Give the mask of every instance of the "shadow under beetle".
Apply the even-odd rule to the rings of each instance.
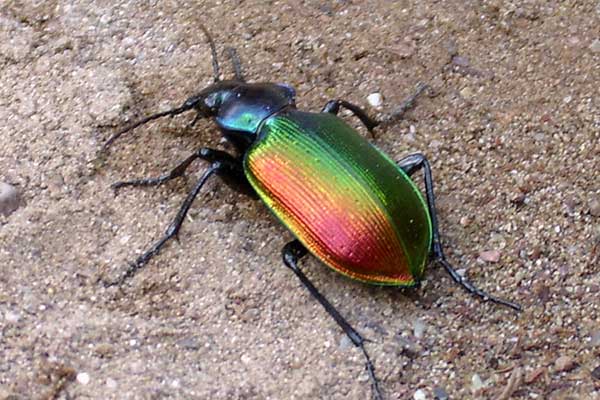
[[[302,112],[295,107],[295,90],[288,85],[272,83],[246,83],[235,50],[228,48],[235,72],[235,80],[221,80],[215,45],[209,33],[203,28],[211,48],[215,83],[188,99],[179,107],[149,116],[113,135],[105,144],[105,149],[123,134],[152,120],[192,110],[196,112],[192,125],[202,118],[212,118],[220,129],[225,139],[232,143],[238,154],[202,147],[169,172],[159,177],[119,182],[112,186],[116,189],[126,186],[155,186],[183,175],[187,167],[196,159],[206,160],[210,165],[190,191],[164,236],[134,262],[118,281],[108,285],[119,285],[132,276],[160,251],[166,242],[177,235],[185,217],[198,193],[211,176],[217,175],[256,194],[296,238],[284,246],[282,253],[284,263],[362,352],[375,399],[383,399],[373,365],[364,345],[365,340],[319,291],[299,268],[298,260],[310,252],[325,264],[344,275],[370,284],[409,287],[417,285],[423,277],[425,267],[430,258],[444,267],[456,283],[480,298],[518,310],[520,305],[490,295],[469,283],[446,261],[440,240],[434,200],[432,172],[427,159],[421,154],[412,154],[395,163],[336,115],[342,107],[348,109],[371,132],[378,124],[359,107],[343,100],[330,100],[320,113]],[[425,199],[409,177],[421,168],[424,172]],[[408,108],[416,95],[403,107]]]

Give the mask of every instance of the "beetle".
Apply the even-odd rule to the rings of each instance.
[[[202,27],[211,49],[214,83],[186,100],[178,107],[151,115],[115,133],[105,144],[105,150],[121,135],[158,118],[178,115],[188,111],[197,112],[191,126],[204,117],[213,119],[224,137],[238,151],[235,155],[203,146],[181,162],[169,172],[158,177],[117,182],[113,186],[116,190],[126,186],[156,186],[183,175],[187,167],[198,158],[210,164],[187,196],[164,235],[134,262],[118,280],[106,285],[119,285],[132,276],[160,251],[167,242],[178,234],[184,219],[199,192],[211,176],[221,176],[227,183],[245,188],[263,201],[270,210],[296,238],[282,249],[283,263],[295,274],[302,284],[336,322],[363,355],[375,399],[383,398],[374,366],[364,345],[365,340],[311,282],[298,265],[299,260],[309,253],[331,268],[349,277],[369,284],[406,287],[417,286],[430,259],[437,262],[449,273],[452,279],[470,293],[482,299],[521,311],[519,304],[490,295],[477,288],[459,274],[445,258],[439,232],[430,163],[422,153],[412,154],[396,163],[336,115],[342,107],[348,110],[371,132],[380,124],[368,116],[362,108],[341,99],[328,101],[320,113],[298,111],[295,103],[296,91],[289,85],[277,83],[249,83],[244,79],[237,53],[229,48],[236,79],[220,81],[220,71],[215,43],[206,28]],[[424,171],[425,198],[410,177],[418,170]],[[418,91],[403,107],[408,108],[425,87],[420,85]]]

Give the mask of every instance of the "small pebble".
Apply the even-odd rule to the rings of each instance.
[[[76,379],[79,383],[83,385],[87,385],[90,381],[90,376],[88,373],[84,372],[81,372],[77,374]]]
[[[106,381],[106,386],[110,389],[116,389],[117,387],[117,383],[114,379],[110,378],[109,377]]]
[[[596,332],[591,333],[590,344],[592,347],[600,346],[600,331],[596,331]]]
[[[448,52],[451,57],[453,57],[457,55],[458,53],[458,46],[456,42],[452,40],[450,40],[444,44],[444,46]]]
[[[19,205],[19,196],[17,191],[14,186],[0,181],[0,214],[7,216],[9,215],[17,209]]]
[[[488,251],[481,251],[479,254],[479,258],[484,261],[486,262],[497,263],[500,259],[501,254],[500,251],[496,250],[490,250]]]
[[[570,371],[575,368],[577,364],[573,358],[569,356],[562,356],[558,358],[557,358],[555,362],[555,367],[557,372],[566,372]]]
[[[421,389],[419,389],[414,393],[413,398],[415,400],[426,400],[427,397],[425,392]]]
[[[473,90],[469,87],[465,87],[460,91],[460,95],[464,98],[466,99],[470,99],[473,95]]]
[[[353,344],[349,337],[347,335],[343,335],[339,343],[339,348],[343,350],[353,347]]]
[[[20,319],[20,315],[17,313],[11,311],[7,311],[5,314],[5,320],[10,323],[17,323]]]
[[[595,39],[589,47],[590,50],[594,53],[600,53],[600,39]]]
[[[460,218],[459,223],[463,226],[469,226],[471,224],[472,220],[471,218],[467,216],[464,216]]]
[[[178,345],[183,348],[190,350],[196,350],[200,348],[200,344],[197,338],[193,337],[189,337],[183,339],[178,342]]]
[[[399,58],[404,59],[411,57],[414,53],[416,49],[416,44],[415,46],[414,42],[408,41],[404,41],[404,42],[396,44],[391,48],[392,52],[398,56]]]
[[[425,324],[418,318],[413,321],[413,333],[416,338],[421,339],[423,336],[426,328]]]
[[[469,60],[465,57],[459,56],[456,56],[452,57],[452,64],[457,65],[455,66],[467,67],[470,65]]]
[[[476,393],[483,389],[485,385],[484,384],[481,378],[478,374],[474,374],[472,377],[471,382],[471,392]]]
[[[373,107],[379,107],[382,105],[383,101],[383,96],[379,93],[373,93],[369,95],[368,94],[367,99],[368,103]]]
[[[600,200],[596,199],[592,199],[589,204],[589,211],[591,215],[596,217],[600,217]]]
[[[247,365],[251,363],[252,362],[252,358],[247,355],[248,354],[243,354],[240,358],[241,362]]]
[[[445,390],[443,388],[439,387],[434,387],[433,392],[434,392],[434,396],[436,400],[449,400],[449,396]]]

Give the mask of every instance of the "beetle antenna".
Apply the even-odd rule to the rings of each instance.
[[[102,148],[102,152],[106,151],[109,146],[121,136],[127,132],[132,130],[150,121],[166,116],[174,116],[182,113],[194,107],[195,101],[191,102],[189,101],[197,99],[193,98],[189,98],[182,106],[169,110],[151,115],[136,122],[111,136],[106,142]],[[211,50],[213,73],[215,83],[220,81],[220,69],[217,54],[216,47],[212,37],[204,25],[200,24],[200,27],[205,34]],[[231,56],[234,63],[234,67],[236,72],[236,77],[241,76],[241,68],[239,65],[239,58]],[[198,120],[198,115],[197,115],[191,125],[192,125]],[[237,66],[235,60],[237,58]]]
[[[240,58],[235,48],[231,47],[227,47],[226,50],[227,54],[230,59],[234,69],[234,72],[236,80],[241,82],[245,82],[245,79],[243,75]]]
[[[211,35],[207,29],[204,25],[200,24],[200,27],[203,31],[211,48],[212,62],[214,78],[215,83],[220,81],[220,71],[217,54],[216,47]]]
[[[144,118],[121,130],[111,136],[105,143],[102,148],[102,152],[106,151],[111,144],[121,136],[126,133],[140,126],[145,124],[150,121],[161,118],[165,116],[174,116],[183,113],[191,108],[188,104],[184,104],[183,106],[162,112],[156,113]]]

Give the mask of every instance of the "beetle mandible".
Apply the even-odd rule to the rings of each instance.
[[[196,196],[211,176],[218,175],[255,193],[296,238],[282,249],[283,262],[342,329],[356,347],[362,351],[375,399],[383,399],[373,364],[364,346],[365,340],[318,290],[298,266],[299,259],[310,253],[331,268],[347,276],[370,284],[409,287],[416,286],[423,277],[426,264],[431,259],[445,268],[455,282],[471,293],[485,300],[519,310],[518,304],[492,296],[474,286],[462,277],[445,258],[441,244],[436,213],[431,168],[424,154],[412,154],[396,163],[337,116],[340,108],[347,108],[370,132],[379,124],[358,106],[343,100],[329,100],[320,113],[302,112],[295,107],[295,90],[286,84],[270,83],[246,83],[235,51],[229,49],[235,72],[235,80],[221,80],[216,47],[208,31],[202,27],[211,49],[214,78],[214,83],[186,100],[181,106],[151,115],[116,133],[105,143],[105,149],[124,133],[158,118],[177,115],[192,110],[196,112],[192,125],[201,118],[212,118],[225,138],[236,148],[238,154],[232,155],[224,151],[202,147],[184,160],[169,172],[159,177],[117,182],[112,186],[116,189],[126,186],[156,186],[183,175],[187,167],[196,159],[205,160],[210,164],[187,196],[165,234],[132,264],[119,280],[107,285],[120,285],[146,264],[172,238],[176,236]],[[422,169],[424,173],[425,199],[411,179],[412,174]]]

